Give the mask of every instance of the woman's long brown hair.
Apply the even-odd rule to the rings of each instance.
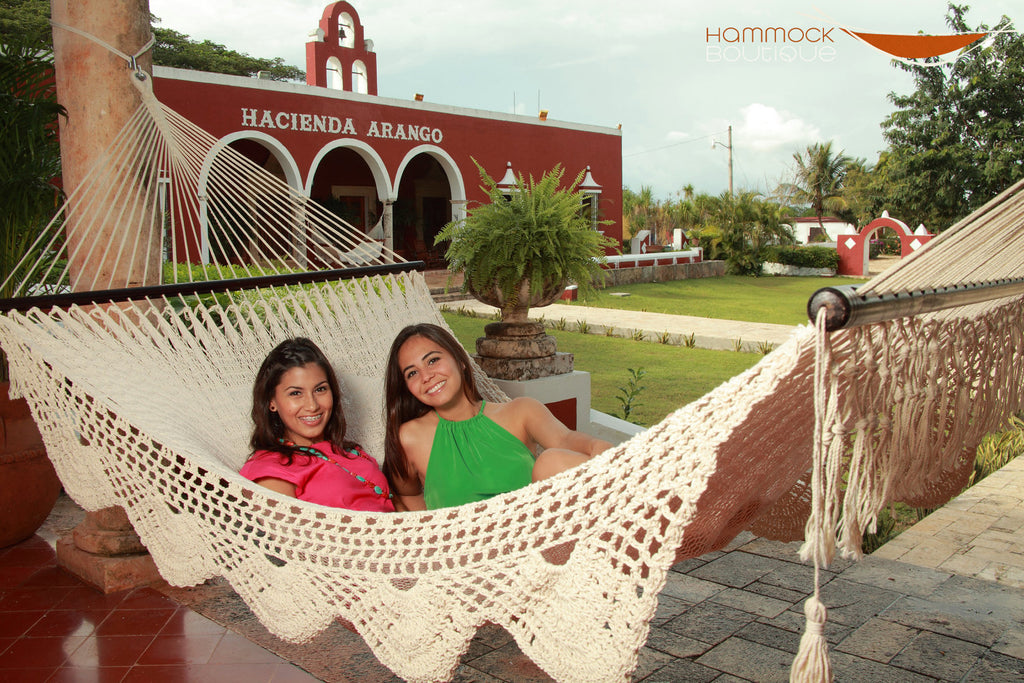
[[[472,362],[468,354],[458,341],[445,328],[429,323],[421,323],[407,326],[400,331],[392,343],[386,368],[385,381],[385,416],[386,422],[384,462],[382,468],[393,490],[398,490],[398,483],[416,478],[399,438],[400,427],[406,422],[428,413],[431,409],[409,393],[402,369],[399,365],[398,354],[403,344],[412,337],[421,336],[439,345],[456,359],[461,371],[463,391],[470,400],[479,401],[480,397],[473,375]]]

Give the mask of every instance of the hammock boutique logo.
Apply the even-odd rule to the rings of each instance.
[[[705,52],[707,62],[750,63],[832,62],[837,56],[837,40],[847,36],[901,61],[927,66],[939,66],[951,64],[961,57],[988,44],[998,33],[1017,33],[1001,29],[982,32],[958,33],[941,35],[876,33],[849,28],[835,24],[831,26],[732,26],[706,27]],[[958,53],[950,59],[935,59],[954,52]],[[924,64],[915,60],[932,59]]]
[[[707,62],[744,63],[765,63],[778,62],[783,63],[819,61],[832,62],[836,56],[834,27],[811,26],[807,27],[791,26],[744,26],[706,27],[705,53]]]

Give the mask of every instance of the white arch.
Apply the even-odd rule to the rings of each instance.
[[[327,154],[335,149],[342,148],[350,149],[357,153],[367,164],[373,176],[378,198],[382,203],[392,198],[392,192],[389,179],[384,162],[378,153],[369,145],[362,141],[354,139],[339,139],[324,145],[318,152],[312,162],[306,179],[305,190],[306,196],[310,196],[317,169]]]
[[[360,60],[356,60],[352,66],[352,92],[363,94],[368,94],[368,80],[367,69],[364,63]]]
[[[344,83],[341,63],[337,57],[333,56],[326,61],[326,74],[327,86],[329,89],[344,90]]]
[[[255,140],[264,145],[277,160],[283,171],[286,183],[292,188],[308,197],[308,191],[304,191],[301,175],[296,162],[286,147],[275,138],[263,132],[247,130],[228,134],[220,138],[211,148],[203,162],[198,181],[199,217],[201,236],[201,259],[203,264],[209,264],[209,248],[208,219],[206,203],[208,177],[214,160],[219,153],[233,142],[240,140]]]
[[[409,163],[417,156],[421,154],[427,154],[436,160],[442,168],[448,181],[452,202],[463,202],[466,198],[466,193],[462,175],[457,163],[445,150],[433,145],[419,145],[408,152],[403,159],[398,168],[395,176],[394,187],[398,188],[405,170]],[[453,215],[453,219],[461,218]],[[453,210],[458,206],[453,204]]]

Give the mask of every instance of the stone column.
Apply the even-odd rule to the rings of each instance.
[[[87,513],[84,521],[75,528],[70,535],[58,539],[56,549],[58,564],[64,568],[105,593],[115,592],[153,583],[161,578],[152,558],[131,525],[122,507],[114,506]]]
[[[55,25],[54,30],[55,79],[59,102],[67,108],[68,116],[60,122],[63,185],[70,195],[80,184],[140,104],[139,93],[129,80],[131,71],[124,59],[93,41]],[[154,564],[121,508],[114,507],[87,514],[86,519],[70,536],[59,540],[57,552],[59,563],[107,593],[150,583],[160,578]],[[85,31],[129,55],[137,53],[150,37],[148,0],[51,0],[52,20]],[[119,261],[98,251],[76,257],[71,264],[73,286],[90,289],[94,281],[100,287],[150,284],[136,276],[142,263],[149,262],[149,271],[159,278],[159,235],[142,243],[153,245],[150,253],[141,253],[134,263]],[[85,239],[104,241],[124,228],[113,221],[100,221],[96,230],[85,236],[69,236],[68,254],[72,253],[75,244]],[[144,71],[152,72],[149,52],[138,60]],[[84,211],[72,215],[84,221]]]
[[[382,225],[384,236],[384,246],[388,252],[394,252],[393,218],[393,210],[394,200],[388,199],[383,202]],[[391,260],[390,255],[387,259]]]
[[[130,80],[131,69],[124,59],[96,42],[55,25],[53,29],[56,86],[58,100],[67,110],[67,117],[60,120],[60,134],[63,186],[70,195],[83,181],[139,106],[142,97]],[[159,277],[160,235],[144,235],[140,243],[152,245],[152,249],[129,260],[118,254],[119,250],[81,249],[77,255],[75,248],[79,243],[118,244],[124,228],[117,219],[118,208],[107,205],[91,208],[72,205],[69,218],[89,227],[88,235],[69,232],[68,254],[73,255],[70,266],[73,290],[144,285],[140,275],[148,261],[149,271]],[[86,32],[128,55],[136,54],[151,37],[148,0],[51,0],[52,21]],[[139,57],[139,66],[149,74],[152,70],[151,52]]]

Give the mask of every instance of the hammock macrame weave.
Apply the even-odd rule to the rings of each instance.
[[[567,681],[627,680],[645,640],[668,569],[676,560],[721,548],[743,528],[778,540],[802,538],[808,524],[806,555],[827,566],[837,547],[857,555],[861,534],[891,500],[935,505],[959,491],[980,438],[1024,406],[1021,298],[832,333],[806,326],[755,366],[625,443],[558,477],[476,504],[421,513],[370,514],[323,507],[277,496],[236,474],[247,455],[252,379],[266,352],[285,336],[307,335],[325,350],[339,374],[352,436],[378,458],[383,454],[383,380],[388,344],[400,328],[416,320],[445,324],[420,274],[410,273],[231,290],[219,294],[141,295],[111,304],[98,292],[95,303],[13,310],[0,317],[0,340],[11,364],[12,394],[26,396],[65,489],[86,510],[122,505],[167,582],[185,586],[224,576],[270,631],[293,642],[307,640],[339,617],[351,623],[385,665],[409,681],[443,680],[450,677],[478,627],[490,621],[510,631],[524,653],[556,679]],[[47,287],[20,286],[20,295],[109,288],[194,277],[195,268],[166,269],[136,255],[157,249],[182,263],[204,261],[215,277],[257,276],[288,269],[391,262],[398,258],[156,101],[142,77],[143,104],[92,178],[73,194],[37,250],[43,257],[19,270]],[[973,278],[1020,277],[1024,204],[1018,186],[866,288],[904,290]],[[122,280],[84,282],[72,267],[87,252],[116,260]],[[797,662],[794,678],[827,677],[827,663]],[[485,399],[504,399],[494,384],[478,372]],[[102,245],[91,236],[102,233],[117,239]]]

